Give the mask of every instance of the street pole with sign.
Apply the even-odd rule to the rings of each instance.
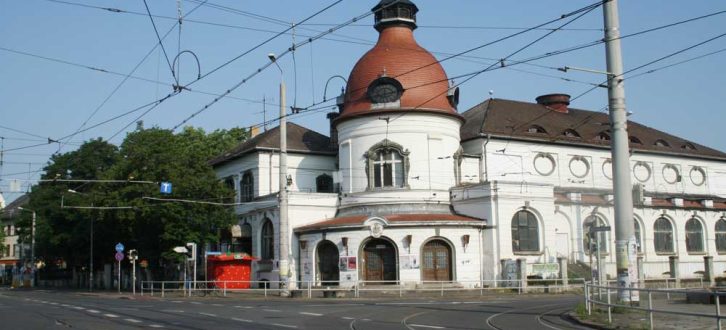
[[[136,261],[138,258],[138,253],[136,249],[130,249],[128,253],[128,258],[130,262],[132,265],[132,294],[135,295],[136,289],[135,291],[136,281],[136,271],[135,269]]]
[[[124,254],[123,253],[124,249],[124,245],[122,243],[118,243],[115,247],[116,252],[115,257],[117,261],[118,265],[118,292],[120,295],[121,291],[121,262],[124,258]]]

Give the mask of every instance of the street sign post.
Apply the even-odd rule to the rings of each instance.
[[[172,183],[170,182],[161,182],[160,187],[160,193],[165,194],[171,194],[172,192]]]
[[[125,247],[124,246],[123,244],[119,242],[119,243],[116,244],[115,249],[118,252],[123,252]]]
[[[123,251],[123,245],[119,242],[116,246],[117,251],[115,255],[115,259],[117,260],[118,266],[118,291],[120,294],[121,290],[121,262],[124,258],[124,254],[121,251]],[[119,245],[121,250],[120,252],[119,250]]]

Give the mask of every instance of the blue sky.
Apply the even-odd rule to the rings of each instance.
[[[20,195],[9,191],[10,179],[23,179],[25,190],[54,151],[70,152],[85,140],[101,137],[118,145],[127,131],[134,129],[141,110],[73,136],[69,142],[12,150],[71,135],[87,120],[86,127],[105,121],[171,93],[172,75],[163,52],[157,47],[144,62],[140,61],[158,42],[143,0],[110,1],[70,0],[69,4],[45,0],[1,0],[0,26],[0,137],[4,137],[4,163],[0,179],[0,189],[9,201]],[[718,53],[626,80],[626,102],[632,120],[726,152],[722,129],[726,116],[726,69],[726,36],[633,73],[640,73],[712,53]],[[236,1],[210,0],[184,18],[180,35],[177,27],[163,41],[170,62],[179,50],[190,50],[199,58],[202,75],[245,52],[287,27],[287,23],[298,22],[336,1],[332,0],[305,0]],[[543,23],[593,2],[556,0],[481,1],[467,0],[416,0],[419,9],[416,39],[439,59]],[[604,45],[484,73],[462,85],[460,112],[487,99],[491,90],[496,98],[531,101],[538,95],[557,92],[579,95],[604,79],[596,74],[577,72],[563,73],[552,68],[568,66],[605,70]],[[378,38],[370,16],[302,47],[280,59],[288,89],[288,106],[307,107],[322,100],[326,81],[335,74],[347,77],[356,61]],[[267,53],[281,53],[293,43],[293,34],[284,34],[194,83],[189,90],[173,96],[141,118],[145,127],[172,128],[214,100],[215,96],[230,88],[268,62]],[[210,130],[263,123],[263,97],[266,101],[267,119],[277,115],[279,71],[271,66],[193,118],[185,124]],[[625,71],[726,32],[726,13],[622,40]],[[619,2],[622,35],[726,10],[726,4],[720,1],[677,1],[641,0]],[[602,11],[600,7],[510,59],[519,60],[602,39]],[[450,77],[479,70],[549,32],[536,30],[442,63]],[[344,0],[295,29],[296,43],[369,11],[378,1]],[[151,13],[160,16],[153,20],[162,36],[174,25],[177,14],[177,0],[147,0]],[[601,111],[607,103],[606,90],[600,88],[573,101],[572,107]],[[327,134],[328,126],[324,109],[294,117],[290,120]],[[180,84],[196,79],[197,63],[188,52],[180,56]],[[328,100],[340,91],[342,80],[332,79],[327,89]],[[182,0],[183,15],[197,7],[200,1]],[[122,13],[70,4],[120,9]],[[130,80],[119,83],[140,63]],[[86,67],[122,74],[118,76]]]

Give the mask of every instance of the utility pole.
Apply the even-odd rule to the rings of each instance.
[[[280,121],[280,144],[279,167],[279,264],[279,268],[280,292],[281,296],[290,296],[289,289],[295,286],[289,284],[289,234],[288,211],[287,182],[287,142],[286,119],[286,89],[283,77],[283,71],[277,62],[274,54],[267,55],[273,63],[277,66],[281,73],[280,86],[280,109],[279,113]]]
[[[608,99],[610,123],[612,135],[611,146],[613,174],[613,191],[614,195],[616,266],[618,289],[618,301],[627,302],[631,300],[631,293],[627,290],[637,284],[637,270],[635,266],[636,240],[634,235],[632,190],[627,127],[627,117],[623,79],[622,80],[623,69],[620,39],[618,5],[617,0],[610,0],[603,4],[606,56],[608,76]],[[636,291],[632,291],[632,301],[640,301]]]

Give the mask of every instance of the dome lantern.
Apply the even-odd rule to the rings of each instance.
[[[381,0],[376,6],[371,9],[374,14],[374,26],[379,32],[386,27],[396,25],[402,25],[410,27],[412,30],[416,28],[416,14],[418,10],[417,6],[409,0]]]

